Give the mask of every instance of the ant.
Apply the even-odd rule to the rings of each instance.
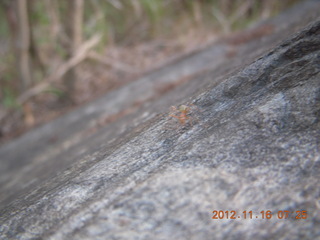
[[[171,110],[169,116],[178,119],[180,124],[183,125],[187,124],[185,123],[191,118],[188,116],[192,108],[186,105],[182,105],[178,108],[177,108],[174,106],[173,106],[169,109]]]

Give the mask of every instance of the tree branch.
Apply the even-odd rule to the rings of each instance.
[[[96,34],[98,35],[95,35],[89,40],[82,44],[76,52],[74,56],[67,61],[59,65],[53,73],[53,74],[45,78],[44,82],[41,83],[31,88],[22,94],[17,100],[18,104],[22,104],[30,98],[38,94],[43,91],[48,87],[50,86],[50,84],[58,79],[62,78],[67,72],[68,71],[77,65],[85,59],[92,48],[100,42],[101,36],[101,35]]]

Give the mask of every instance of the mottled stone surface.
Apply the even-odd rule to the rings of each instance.
[[[32,132],[0,148],[0,239],[317,239],[320,235],[320,21],[320,1],[307,1],[271,20],[265,22],[248,31],[246,37],[239,35],[234,36],[170,64],[88,105]],[[187,124],[183,125],[168,115],[169,105],[189,104],[191,110]],[[214,210],[229,211],[229,218],[234,210],[236,219],[212,219]],[[289,211],[288,219],[280,219],[277,212]],[[273,213],[270,219],[266,219],[267,210]],[[246,220],[242,211],[246,211]]]

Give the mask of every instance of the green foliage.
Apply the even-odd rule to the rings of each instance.
[[[160,21],[164,16],[164,7],[163,5],[164,1],[152,0],[141,0],[140,2],[142,7],[147,15],[152,24],[156,26],[158,25]]]
[[[8,32],[8,28],[7,23],[5,17],[5,13],[4,9],[0,7],[0,35],[2,36],[6,36]]]
[[[31,7],[32,9],[30,17],[30,21],[32,22],[32,25],[36,25],[35,24],[40,26],[43,25],[49,25],[50,23],[49,19],[47,14],[44,14],[45,10],[45,8],[44,1],[30,1]]]
[[[159,37],[174,36],[180,33],[178,24],[181,24],[181,32],[185,31],[189,28],[196,28],[200,24],[209,31],[213,29],[217,30],[223,26],[217,21],[217,17],[212,12],[212,8],[224,18],[224,24],[228,24],[231,30],[240,29],[245,27],[252,22],[260,18],[262,14],[268,12],[272,14],[297,1],[298,0],[287,0],[279,1],[273,0],[265,1],[233,0],[204,0],[200,1],[190,0],[135,0],[129,1],[125,0],[107,1],[96,1],[89,1],[87,5],[93,5],[91,9],[87,7],[86,20],[92,19],[92,15],[101,17],[96,18],[95,26],[87,25],[88,29],[85,30],[87,34],[92,34],[92,32],[97,31],[104,34],[106,40],[119,43],[137,42]],[[250,6],[245,9],[245,5]]]
[[[0,72],[0,87],[1,95],[0,93],[1,98],[0,100],[2,105],[8,108],[16,108],[19,106],[18,105],[16,101],[15,90],[15,86],[18,73],[15,70],[12,66],[14,66],[14,55],[9,53],[7,53],[0,58],[0,65],[2,69]]]
[[[2,102],[2,104],[7,108],[18,108],[19,106],[16,100],[16,98],[13,93],[11,89],[8,87],[3,87],[2,92],[3,97]]]

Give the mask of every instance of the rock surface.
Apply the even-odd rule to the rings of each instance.
[[[244,34],[235,35],[151,73],[131,84],[115,91],[96,101],[32,132],[0,148],[0,239],[315,239],[320,236],[320,20],[320,1],[306,1],[275,18],[259,24]],[[186,125],[181,123],[168,115],[170,105],[187,104],[190,109]],[[225,212],[217,219],[212,219],[215,210]],[[288,219],[281,219],[283,211],[288,211]],[[230,219],[235,212],[236,219]]]

